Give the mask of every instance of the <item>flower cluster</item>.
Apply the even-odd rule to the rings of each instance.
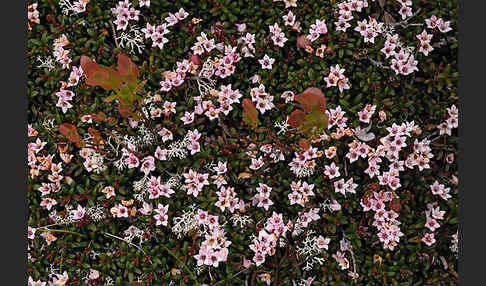
[[[428,34],[425,29],[423,32],[415,37],[420,40],[419,48],[419,52],[421,52],[426,56],[428,56],[428,53],[434,50],[434,49],[430,43],[431,40],[433,36],[432,34]]]
[[[334,86],[338,86],[338,87],[341,93],[345,89],[350,89],[349,83],[349,79],[344,75],[345,69],[343,68],[339,68],[341,67],[337,64],[336,66],[330,68],[330,72],[327,77],[324,78],[327,84],[327,88]]]
[[[222,186],[219,191],[215,192],[218,196],[218,200],[215,204],[215,206],[220,208],[223,212],[227,207],[232,214],[235,210],[235,208],[237,208],[244,203],[237,198],[236,199],[236,194],[233,187],[227,187]]]
[[[192,73],[190,74],[195,74],[198,67],[192,62],[186,59],[182,61],[177,63],[177,69],[174,71],[167,71],[163,73],[164,80],[160,82],[161,87],[160,91],[167,92],[174,88],[179,87],[184,82],[187,72]]]
[[[449,115],[448,119],[438,125],[437,128],[439,129],[439,133],[440,135],[444,134],[451,135],[452,128],[453,129],[458,127],[458,110],[456,106],[452,105],[451,107],[447,108],[448,115]]]
[[[427,204],[426,216],[426,220],[425,227],[429,229],[432,232],[434,232],[437,228],[441,227],[437,220],[443,220],[444,218],[445,211],[441,211],[439,206],[437,202],[433,202],[435,203],[431,203]],[[428,245],[429,246],[435,243],[434,234],[435,233],[428,233],[422,238],[422,241]]]
[[[79,67],[73,66],[69,77],[67,83],[67,87],[73,87],[77,85],[78,85],[79,81],[84,74],[83,70],[82,70],[81,66]]]
[[[156,225],[162,225],[167,226],[168,222],[168,211],[169,205],[163,205],[159,203],[156,209],[154,209],[154,211],[156,214],[155,213],[154,218],[156,221]]]
[[[58,96],[58,101],[56,105],[56,106],[61,108],[64,114],[65,113],[66,113],[68,109],[69,109],[73,106],[72,105],[70,102],[73,98],[75,95],[72,91],[65,89],[62,86],[61,88],[56,94],[57,98]]]
[[[306,177],[312,175],[314,171],[316,165],[315,158],[318,158],[317,148],[311,147],[304,152],[300,154],[295,151],[295,156],[290,164],[289,162],[290,169],[298,178],[302,177]]]
[[[209,185],[209,181],[208,180],[209,174],[205,173],[199,173],[195,171],[191,170],[188,171],[190,172],[183,174],[183,175],[185,179],[185,184],[181,187],[185,190],[187,190],[187,195],[191,195],[191,193],[194,197],[198,197],[199,192],[202,192],[203,187]]]
[[[28,6],[28,20],[34,23],[35,23],[39,24],[40,22],[39,16],[39,12],[37,9],[38,3],[34,3]]]
[[[262,207],[266,210],[268,210],[269,206],[273,205],[273,202],[270,198],[270,196],[272,188],[265,184],[259,183],[259,187],[256,188],[257,193],[253,196],[252,200],[252,204],[253,206]]]
[[[168,17],[164,18],[166,22],[162,24],[157,26],[153,26],[149,23],[146,23],[146,28],[142,29],[146,39],[152,39],[152,47],[157,47],[162,50],[164,46],[169,40],[164,36],[169,33],[168,27],[172,26],[183,20],[188,17],[188,13],[181,7],[180,10],[174,14],[170,13]]]
[[[433,29],[437,28],[440,32],[445,33],[446,33],[452,30],[452,29],[450,26],[450,21],[446,21],[441,18],[437,18],[437,16],[436,15],[432,15],[430,18],[425,20],[426,25],[427,23],[427,28],[432,29]]]
[[[446,185],[441,184],[436,180],[431,186],[430,184],[430,188],[433,195],[437,195],[444,199],[445,200],[449,200],[447,199],[451,198],[450,192],[450,188],[446,187],[444,186]]]
[[[69,66],[72,61],[70,57],[68,56],[69,52],[70,51],[63,48],[70,43],[66,36],[63,34],[62,36],[54,41],[54,47],[53,56],[55,57],[56,61],[62,65],[62,69],[70,68],[69,67]]]
[[[334,188],[336,193],[342,193],[345,197],[346,195],[346,193],[350,193],[355,194],[356,192],[356,188],[358,185],[353,182],[353,178],[351,178],[346,181],[343,179],[334,182]]]
[[[399,51],[394,53],[394,57],[391,61],[391,67],[395,72],[396,74],[400,74],[407,75],[413,73],[414,71],[418,71],[417,65],[419,61],[415,60],[415,57],[410,52],[406,52],[404,48]]]
[[[328,31],[327,24],[326,26],[325,20],[322,20],[316,19],[316,23],[311,25],[309,31],[309,35],[306,37],[312,42],[313,42],[319,38],[322,35],[326,34]]]
[[[206,211],[198,209],[196,217],[200,226],[201,225],[208,230],[204,240],[200,246],[199,253],[194,256],[197,261],[197,266],[206,265],[215,267],[219,267],[219,263],[226,261],[229,253],[228,246],[231,245],[231,241],[227,240],[225,235],[225,231],[219,223],[218,220],[218,216],[211,215]]]
[[[276,250],[278,238],[280,236],[284,236],[288,230],[288,225],[284,224],[282,214],[278,214],[275,212],[273,212],[271,217],[267,219],[264,229],[260,230],[258,233],[258,237],[254,238],[252,242],[249,247],[255,254],[254,255],[253,260],[256,266],[258,266],[265,262],[266,255],[273,256]]]
[[[271,37],[272,40],[274,45],[281,47],[284,47],[285,42],[289,40],[288,39],[282,31],[282,30],[278,25],[277,23],[274,23],[273,27],[271,24],[269,27],[270,32],[272,36]]]
[[[243,55],[243,57],[254,57],[255,49],[253,44],[255,43],[255,34],[247,33],[245,34],[247,35],[239,37],[237,41],[238,44],[242,43],[241,48],[241,52]]]
[[[259,110],[261,114],[265,114],[265,111],[269,110],[275,107],[273,103],[273,101],[274,97],[268,94],[265,90],[265,86],[262,84],[260,84],[259,87],[255,87],[250,90],[250,95],[253,102],[255,102],[255,108]]]
[[[355,31],[359,32],[363,38],[365,43],[375,43],[375,38],[383,32],[383,23],[379,23],[375,18],[370,18],[368,22],[366,19],[365,19],[361,21],[357,21],[357,26],[355,29]]]
[[[373,225],[379,230],[378,237],[383,244],[384,249],[388,249],[393,250],[397,246],[400,239],[404,234],[401,232],[399,227],[400,223],[397,219],[399,215],[393,210],[386,210],[386,203],[392,201],[394,196],[392,192],[386,191],[382,191],[378,192],[374,191],[371,196],[362,198],[360,203],[364,211],[366,212],[370,210],[374,211],[374,220]]]
[[[211,120],[218,118],[220,114],[228,115],[233,109],[233,105],[240,102],[240,99],[242,96],[238,89],[232,89],[231,83],[227,85],[221,85],[220,90],[211,89],[210,94],[214,97],[216,97],[219,104],[219,107],[210,100],[204,100],[203,96],[198,96],[194,97],[196,104],[193,112],[185,115],[186,116],[190,116],[192,120],[194,114],[200,115],[204,113],[205,116]]]
[[[175,193],[173,189],[169,186],[167,184],[163,184],[162,185],[160,176],[158,177],[151,176],[151,177],[147,182],[147,189],[149,193],[149,199],[156,199],[160,197],[160,196],[164,196],[168,198],[170,198],[173,193]]]
[[[313,191],[314,187],[314,184],[309,184],[306,182],[301,183],[301,181],[296,182],[292,181],[291,186],[292,191],[288,196],[288,197],[290,201],[290,205],[297,204],[301,205],[303,208],[305,205],[305,203],[309,201],[309,197],[316,195]]]
[[[113,23],[117,25],[117,30],[125,30],[128,26],[130,20],[138,21],[139,17],[140,11],[135,9],[134,7],[130,7],[132,3],[129,2],[129,0],[124,0],[126,1],[119,1],[116,6],[115,8],[111,8],[111,11],[114,16],[116,16],[116,20]]]

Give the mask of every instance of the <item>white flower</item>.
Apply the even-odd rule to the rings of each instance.
[[[265,55],[263,58],[264,59],[259,60],[259,62],[262,66],[262,69],[272,69],[272,66],[275,61],[275,59],[271,58],[266,54]]]

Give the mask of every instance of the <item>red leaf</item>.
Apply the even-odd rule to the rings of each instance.
[[[139,70],[137,66],[135,64],[126,54],[120,53],[118,56],[117,69],[120,75],[120,76],[127,77],[131,80],[135,81],[139,74]]]
[[[298,48],[301,48],[306,49],[308,47],[312,47],[312,42],[308,39],[306,35],[302,35],[297,38],[297,44]]]
[[[96,114],[91,114],[92,119],[96,121],[97,122],[106,121],[108,118],[105,113],[104,113],[100,111]]]
[[[327,103],[324,95],[321,90],[317,88],[312,87],[306,89],[303,93],[297,94],[294,98],[294,100],[300,103],[306,112],[310,113],[315,111],[319,111],[325,113],[327,107]]]
[[[86,56],[82,55],[81,58],[81,66],[83,70],[87,77],[86,84],[93,86],[100,86],[106,90],[113,90],[119,88],[121,85],[122,80],[119,72],[113,68],[99,65],[90,58]],[[138,75],[138,68],[135,73]]]
[[[201,65],[202,67],[202,61],[199,56],[200,55],[194,54],[192,56],[191,54],[190,60],[192,63],[200,67]]]
[[[258,124],[258,112],[253,103],[250,99],[246,98],[242,100],[242,105],[244,109],[246,117],[245,116],[245,120],[247,120],[247,123],[255,129]]]
[[[73,125],[68,123],[63,123],[58,128],[60,133],[64,136],[70,141],[76,144],[77,147],[81,147],[84,145],[84,141],[83,141],[81,136],[78,134],[76,126]]]
[[[126,105],[124,105],[120,103],[119,106],[119,112],[122,117],[126,118],[130,117],[131,113],[131,109],[130,106]]]
[[[94,137],[90,140],[92,140],[94,144],[100,144],[103,140],[103,139],[100,133],[95,129],[91,127],[89,128],[88,129],[88,133],[92,135]]]
[[[402,208],[401,203],[400,205],[400,200],[399,198],[396,198],[392,199],[392,200],[389,205],[392,210],[396,212],[399,212]]]
[[[304,139],[300,139],[299,141],[299,145],[304,151],[309,149],[311,145],[309,141],[310,140]]]
[[[80,61],[81,66],[83,71],[87,76],[88,78],[90,77],[97,72],[98,72],[102,69],[101,68],[95,61],[90,58],[86,56],[82,55]]]
[[[289,118],[288,123],[292,128],[297,128],[301,125],[302,125],[305,120],[305,116],[306,116],[305,112],[301,110],[295,110],[290,114]]]

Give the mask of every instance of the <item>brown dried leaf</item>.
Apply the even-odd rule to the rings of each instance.
[[[241,172],[238,176],[238,179],[247,179],[251,178],[252,174],[250,173],[245,172]]]

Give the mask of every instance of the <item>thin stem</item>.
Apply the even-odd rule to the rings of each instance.
[[[138,152],[132,150],[124,143],[113,133],[110,130],[106,129],[105,130],[108,135],[115,139],[119,145],[120,145],[124,148],[129,152],[133,154],[139,158],[140,159],[141,159],[145,156],[144,155]]]
[[[49,231],[56,232],[67,233],[79,235],[79,236],[87,238],[87,236],[80,233],[75,232],[67,230],[57,229],[37,229],[35,230],[42,231]]]
[[[115,238],[125,242],[130,245],[136,248],[141,251],[141,252],[145,254],[145,251],[140,247],[122,238],[109,233],[104,232],[102,233],[113,238]]]
[[[112,29],[113,35],[115,42],[117,48],[119,48],[119,45],[117,40],[116,31],[114,26],[112,22],[110,21],[109,23]]]
[[[200,285],[198,281],[197,282],[197,277],[195,276],[193,272],[191,272],[187,265],[174,254],[168,247],[163,244],[160,244],[164,249],[180,263],[181,263],[186,270],[190,275],[191,279],[193,279],[194,280],[196,284],[194,285]]]
[[[419,26],[416,24],[409,24],[408,21],[417,15],[421,12],[421,9],[418,9],[412,16],[402,21],[396,23],[390,24],[387,25],[392,27],[397,26],[403,26],[401,27],[405,28],[409,26]],[[420,26],[424,24],[419,24]]]

